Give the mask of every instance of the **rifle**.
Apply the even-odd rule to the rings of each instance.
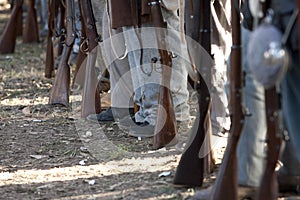
[[[35,0],[29,0],[27,1],[28,9],[25,25],[23,32],[23,43],[26,43],[39,42],[39,29],[37,21],[37,17],[35,5]]]
[[[19,25],[18,20],[20,16],[21,14],[22,16],[22,10],[23,0],[16,0],[14,3],[13,9],[12,10],[11,15],[2,33],[0,40],[0,53],[3,54],[13,53],[15,48],[16,41],[17,35],[17,26]]]
[[[244,122],[244,116],[242,102],[242,77],[241,48],[241,41],[240,18],[240,10],[239,12],[240,2],[237,0],[231,0],[232,39],[232,43],[230,59],[230,65],[231,63],[230,72],[230,103],[231,119],[230,136],[228,142],[219,171],[214,187],[212,195],[212,199],[228,199],[233,200],[237,199],[237,192],[238,184],[237,173],[238,169],[237,162],[237,148],[239,137],[240,137]]]
[[[176,139],[177,130],[175,113],[170,89],[170,85],[172,66],[172,59],[171,54],[167,51],[166,36],[166,32],[167,25],[164,21],[162,14],[160,2],[159,0],[155,0],[149,3],[151,10],[151,14],[153,22],[154,27],[156,27],[155,33],[156,33],[157,42],[159,53],[161,58],[162,72],[159,90],[158,104],[159,106],[158,108],[154,135],[153,146],[154,149],[158,149],[163,147],[169,144],[172,140]]]
[[[280,114],[281,114],[280,110],[281,106],[280,99],[279,86],[275,86],[265,90],[265,102],[267,129],[267,158],[265,171],[263,176],[261,182],[257,195],[257,200],[272,199],[277,199],[278,195],[278,187],[277,174],[275,170],[278,159],[279,160],[282,141],[282,127],[279,125],[282,123]],[[267,10],[271,4],[271,0],[265,0],[267,1],[261,2],[262,6],[262,11],[266,17]]]
[[[61,58],[55,78],[51,91],[50,90],[49,104],[60,104],[66,106],[70,105],[69,104],[70,81],[70,67],[68,61],[72,50],[76,35],[75,28],[74,2],[74,0],[66,0],[65,7],[66,5],[66,15],[65,22],[66,32],[66,36],[62,54]]]
[[[278,95],[276,87],[265,90],[265,103],[266,107],[267,125],[267,159],[265,171],[263,176],[261,182],[259,189],[257,198],[258,200],[273,199],[277,199],[278,195],[278,187],[277,174],[275,170],[278,159],[279,160],[282,141],[280,123],[280,117],[279,113],[280,105],[280,96]]]
[[[207,153],[210,149],[210,137],[211,133],[210,124],[210,114],[211,100],[208,87],[200,73],[197,72],[198,79],[194,83],[199,106],[199,114],[195,120],[195,124],[198,128],[197,130],[191,129],[195,135],[191,135],[187,147],[182,155],[176,171],[173,183],[176,185],[193,186],[202,186],[204,177],[204,175],[211,172],[214,164],[211,152],[203,157],[199,158],[199,153],[202,145],[209,150],[205,150]],[[190,21],[186,25],[187,35],[190,36],[193,40],[198,41],[201,37],[201,44],[211,57],[210,22],[210,1],[197,1],[190,0],[187,5],[189,15],[185,18]],[[196,67],[195,61],[191,58],[192,66]],[[200,27],[200,22],[203,22],[201,29]],[[200,35],[200,29],[203,30]],[[210,77],[210,74],[206,75]]]
[[[87,58],[85,69],[85,76],[83,88],[81,113],[81,117],[86,117],[90,114],[95,113],[101,113],[101,103],[100,94],[97,85],[97,78],[95,70],[95,64],[97,56],[97,50],[99,38],[97,33],[92,7],[91,0],[79,0],[80,7],[82,15],[82,27],[87,37],[84,41],[88,49],[88,53]]]

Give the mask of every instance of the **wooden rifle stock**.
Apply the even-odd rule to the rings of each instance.
[[[16,0],[14,3],[13,9],[12,10],[11,15],[2,33],[0,40],[0,53],[3,54],[13,53],[15,49],[16,40],[17,36],[17,26],[19,25],[18,20],[19,16],[22,14],[22,10],[23,0]]]
[[[230,72],[230,102],[231,122],[230,135],[227,146],[225,151],[217,178],[215,183],[214,188],[212,195],[212,199],[216,200],[220,200],[227,199],[233,200],[237,199],[237,192],[238,184],[237,173],[238,169],[237,162],[237,148],[238,142],[243,126],[244,121],[244,117],[242,103],[242,74],[241,51],[241,36],[240,23],[239,0],[231,0],[232,33],[232,45],[230,59],[230,65],[231,63]]]
[[[66,38],[57,72],[55,78],[52,88],[50,92],[49,103],[52,104],[60,104],[66,106],[70,105],[69,104],[70,82],[70,67],[68,62],[72,49],[76,35],[75,30],[75,25],[74,18],[75,20],[74,9],[74,0],[66,0],[66,16],[65,20],[66,34]]]
[[[279,159],[282,140],[281,134],[279,114],[280,104],[279,95],[277,94],[276,87],[265,90],[265,101],[267,121],[267,161],[265,171],[261,181],[260,187],[258,193],[257,200],[273,199],[277,199],[278,195],[278,187],[277,174],[275,170],[277,162]]]
[[[88,51],[87,60],[85,68],[85,76],[83,88],[81,113],[81,117],[86,117],[90,114],[96,113],[100,113],[101,109],[100,94],[97,85],[97,78],[95,70],[95,64],[97,56],[97,52],[98,42],[99,38],[97,33],[92,7],[91,0],[79,0],[82,16],[83,28],[85,33],[87,37],[85,41],[84,41],[87,45]]]
[[[35,0],[27,0],[28,4],[28,9],[27,16],[23,33],[23,43],[26,43],[39,42],[39,29],[37,21],[37,15],[35,5]]]
[[[161,58],[162,72],[159,93],[158,103],[159,107],[158,108],[154,135],[153,146],[154,149],[158,149],[164,147],[169,144],[172,140],[176,139],[177,130],[175,113],[170,89],[170,85],[172,66],[172,58],[170,54],[167,50],[166,29],[167,27],[164,21],[159,1],[155,0],[149,3],[151,10],[151,14],[156,34],[157,41],[159,53]]]
[[[210,107],[210,101],[206,97],[207,93],[209,96],[209,92],[207,86],[199,72],[198,74],[200,79],[195,88],[197,92],[197,95],[199,107],[199,113],[195,121],[195,124],[192,128],[192,133],[195,134],[190,136],[190,140],[187,144],[187,147],[184,151],[182,155],[179,163],[177,167],[175,176],[173,182],[173,184],[187,187],[191,187],[202,186],[205,173],[206,174],[211,172],[212,168],[211,163],[213,158],[211,154],[203,155],[200,157],[199,153],[202,146],[210,148],[210,141],[206,136],[211,133],[207,133],[210,128],[210,117],[209,113]],[[198,130],[194,130],[195,127]],[[209,151],[204,150],[208,153]]]
[[[210,122],[210,109],[211,105],[209,89],[203,78],[199,72],[198,73],[199,80],[194,83],[199,106],[199,111],[192,130],[193,135],[191,135],[187,147],[183,153],[177,168],[173,183],[176,185],[181,185],[189,187],[194,186],[202,186],[204,175],[210,173],[213,167],[213,159],[211,151],[210,138],[211,133]],[[196,41],[198,41],[201,37],[201,43],[205,50],[211,55],[210,28],[210,1],[206,1],[190,0],[188,6],[189,10],[188,11],[189,16],[185,18],[190,21],[186,25],[187,30],[186,34]],[[199,155],[201,147],[205,148],[205,155]],[[203,22],[201,30],[205,30],[200,35],[200,23]],[[195,61],[191,58],[192,65],[196,66]],[[210,74],[206,75],[210,77]],[[193,129],[197,128],[197,130]]]

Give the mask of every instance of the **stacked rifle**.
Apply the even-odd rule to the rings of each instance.
[[[1,54],[5,54],[14,53],[17,36],[23,35],[22,36],[23,42],[26,43],[39,42],[39,29],[37,21],[36,11],[35,4],[35,0],[29,0],[27,4],[28,10],[25,25],[23,30],[22,14],[23,12],[22,6],[23,8],[23,0],[15,0],[13,6],[13,7],[10,18],[9,19],[5,26],[0,38],[0,52]]]
[[[192,130],[193,135],[191,135],[187,146],[182,155],[175,175],[174,182],[175,185],[186,186],[201,186],[203,182],[205,175],[211,173],[214,165],[213,156],[212,156],[210,140],[211,132],[210,117],[211,99],[209,89],[210,82],[209,82],[203,78],[204,74],[200,74],[201,70],[193,57],[191,55],[191,63],[197,74],[197,76],[190,76],[198,78],[194,82],[194,89],[196,89],[199,108],[199,112]],[[189,17],[185,20],[189,20],[186,24],[186,32],[187,36],[191,37],[194,41],[199,42],[206,51],[208,55],[212,58],[211,51],[211,27],[210,20],[211,16],[210,9],[210,1],[206,1],[190,0],[186,8],[188,15],[194,17]],[[211,66],[201,66],[204,68],[208,68],[205,73],[205,77],[210,77]],[[195,46],[188,46],[188,49],[195,49]],[[194,127],[198,127],[195,131]]]
[[[70,71],[69,60],[75,39],[78,35],[75,26],[75,15],[74,0],[48,0],[48,27],[47,46],[45,68],[45,78],[51,78],[55,75],[53,86],[50,92],[49,104],[60,104],[65,106],[69,106],[70,80]],[[73,82],[76,82],[76,76],[80,68],[84,69],[80,72],[85,75],[84,83],[80,83],[83,89],[83,96],[81,117],[85,117],[89,114],[94,113],[99,113],[101,109],[100,96],[97,86],[97,80],[95,70],[95,66],[98,42],[99,38],[96,29],[95,22],[92,10],[91,1],[78,1],[82,18],[82,34],[81,40],[82,46],[76,68]],[[2,33],[0,40],[0,53],[5,54],[10,53],[14,53],[17,36],[22,35],[23,43],[39,42],[39,30],[35,5],[35,0],[26,0],[28,9],[27,15],[24,27],[22,22],[23,4],[24,0],[15,0],[12,9],[11,15]],[[55,60],[60,57],[56,73],[54,73],[55,69]],[[55,43],[58,37],[59,42]]]
[[[243,78],[241,58],[241,43],[240,20],[240,8],[239,1],[235,0],[231,0],[232,28],[232,43],[230,77],[230,97],[231,125],[230,136],[220,169],[212,194],[211,199],[231,199],[233,200],[238,199],[237,158],[237,154],[236,150],[243,126],[245,114],[242,106],[243,104],[242,100]],[[267,161],[265,170],[257,196],[257,199],[277,199],[278,195],[278,189],[277,178],[275,170],[276,165],[279,158],[281,142],[282,142],[282,130],[280,126],[280,99],[278,93],[278,87],[275,86],[269,89],[266,89],[265,94],[266,119],[267,125]],[[263,1],[266,4],[261,7],[265,9],[265,5],[270,5],[270,1]]]
[[[55,19],[57,16],[56,12],[58,6],[62,17],[64,15],[65,23],[60,24],[60,35],[62,39],[62,51],[58,68],[52,88],[50,92],[49,103],[52,104],[60,104],[65,106],[69,106],[70,82],[70,71],[69,60],[77,33],[75,25],[75,17],[74,0],[66,0],[64,5],[59,2],[61,1],[52,0],[50,6],[50,12],[52,14],[49,18],[48,48],[46,58],[46,68],[47,76],[51,76],[54,67],[53,56],[53,27],[55,24]],[[81,67],[85,76],[84,81],[82,84],[83,89],[82,98],[82,102],[81,117],[85,117],[90,114],[94,113],[98,113],[101,111],[100,96],[97,86],[97,79],[95,71],[95,66],[97,54],[97,48],[99,39],[96,28],[91,2],[90,0],[84,1],[78,1],[81,15],[82,17],[82,24],[81,47],[78,60],[77,61],[76,73],[73,82],[76,81],[76,77]]]
[[[211,194],[210,199],[237,199],[238,182],[237,177],[238,166],[237,165],[237,147],[243,126],[245,115],[243,105],[243,80],[241,48],[240,5],[238,0],[231,0],[232,32],[232,38],[230,77],[230,105],[231,123],[230,136],[218,175],[213,189]],[[276,164],[279,158],[280,148],[282,140],[282,136],[280,124],[280,99],[278,93],[278,87],[274,87],[266,90],[265,95],[267,130],[267,163],[265,171],[257,197],[259,199],[277,199],[278,191],[276,174],[275,170]],[[205,163],[210,163],[199,157],[199,147],[204,141],[205,132],[201,128],[204,122],[200,120],[198,131],[193,140],[183,154],[176,171],[174,182],[175,185],[192,186],[201,186],[206,172],[209,173],[209,170],[205,171]],[[199,34],[198,30],[206,30],[205,21],[209,24],[210,15],[204,12],[209,12],[210,8],[205,6],[209,5],[211,1],[196,1],[190,0],[186,9],[190,9],[193,17],[189,18],[186,29],[189,36],[198,41]],[[196,84],[199,90],[196,90],[206,98],[198,98],[200,105],[200,116],[206,116],[209,109],[208,103],[209,95],[205,87]],[[203,40],[200,40],[203,47],[210,53],[210,36],[206,35],[202,36]],[[204,83],[199,73],[200,82]],[[209,33],[209,31],[203,31],[203,33]],[[201,19],[201,15],[206,15]],[[203,12],[200,8],[205,9]],[[204,21],[199,20],[204,19]]]
[[[66,106],[69,106],[70,84],[70,70],[69,59],[71,54],[75,39],[78,36],[75,25],[75,17],[74,0],[65,0],[65,4],[57,0],[51,0],[49,6],[50,9],[48,18],[49,22],[49,31],[47,41],[48,41],[47,48],[45,72],[45,77],[51,77],[54,69],[54,57],[53,48],[55,48],[53,44],[55,33],[59,32],[60,42],[61,45],[57,54],[60,58],[58,67],[50,94],[49,101],[50,104],[58,104]],[[81,117],[85,117],[90,114],[95,113],[99,113],[101,110],[100,94],[97,87],[97,79],[95,71],[95,65],[97,53],[97,49],[99,37],[97,33],[92,8],[91,1],[89,0],[85,1],[82,0],[78,1],[82,20],[81,46],[74,77],[73,82],[74,83],[79,72],[84,74],[84,81],[81,85],[83,89],[82,96],[82,102]],[[58,25],[60,31],[55,31],[58,21],[57,19],[58,15],[62,19]]]

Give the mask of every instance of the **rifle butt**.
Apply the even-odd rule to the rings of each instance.
[[[225,151],[217,178],[212,195],[214,200],[228,199],[235,200],[237,199],[238,181],[238,175],[237,173],[238,169],[237,160],[238,162],[237,153],[237,149],[238,143],[241,133],[243,126],[244,121],[244,117],[241,105],[241,94],[237,91],[231,99],[231,106],[235,105],[233,109],[232,113],[234,113],[232,117],[232,122],[230,132],[230,137],[228,141],[227,146]],[[235,88],[240,88],[239,86]]]
[[[218,173],[218,174],[213,190],[211,199],[218,200],[228,199],[233,200],[237,200],[237,191],[238,185],[237,172],[238,168],[237,161],[237,156],[236,147],[238,143],[237,139],[231,136],[228,142],[224,156],[222,160],[222,164]]]
[[[202,77],[199,73],[200,81],[196,87],[198,95],[197,95],[199,107],[199,114],[196,119],[194,125],[191,130],[192,134],[189,139],[186,150],[183,153],[179,162],[173,182],[176,185],[183,185],[189,187],[202,186],[205,174],[208,174],[212,172],[214,165],[214,161],[211,149],[210,138],[211,133],[210,112],[211,103],[210,100],[210,95],[207,86],[202,78]]]
[[[203,164],[204,166],[204,162],[203,158],[200,158],[199,155],[200,146],[202,145],[202,134],[196,130],[195,129],[195,125],[194,125],[191,130],[193,135],[190,135],[189,142],[187,145],[187,147],[183,153],[180,160],[176,170],[175,176],[173,182],[175,185],[187,187],[201,187],[203,183],[204,175],[203,170],[204,172]],[[198,115],[194,123],[199,123],[200,119]]]
[[[154,149],[158,149],[166,146],[171,145],[176,142],[176,136],[177,132],[176,119],[170,89],[162,85],[160,86],[159,99],[159,106],[158,108],[154,135],[153,146]]]
[[[0,38],[0,52],[1,54],[5,54],[14,53],[16,43],[17,33],[17,22],[21,11],[21,15],[22,13],[22,7],[23,1],[21,0],[17,0],[14,4],[11,14],[11,15],[4,29]]]
[[[84,84],[83,87],[82,101],[81,108],[81,116],[82,118],[86,118],[89,114],[100,113],[101,111],[101,104],[100,93],[97,87],[98,83],[95,71],[95,65],[97,54],[97,48],[94,48],[87,56]]]
[[[65,106],[68,106],[69,104],[70,83],[70,68],[68,62],[72,48],[72,47],[65,46],[63,50],[62,58],[61,59],[59,65],[51,91],[50,90],[49,104],[57,104]]]
[[[202,186],[204,177],[201,169],[203,169],[203,159],[199,159],[199,157],[195,158],[195,160],[190,160],[190,156],[185,156],[189,154],[194,154],[198,155],[198,152],[191,149],[190,151],[186,151],[187,153],[182,155],[178,166],[177,167],[175,176],[173,182],[174,185],[186,187],[200,187]],[[193,164],[191,165],[187,165],[186,163]]]
[[[175,176],[173,182],[174,185],[182,186],[187,187],[200,187],[202,186],[205,175],[210,173],[213,171],[214,163],[212,155],[213,154],[209,152],[206,156],[202,157],[199,156],[199,151],[200,147],[199,147],[203,139],[199,137],[200,135],[196,133],[196,135],[190,137],[193,138],[193,139],[187,150],[185,150],[181,157],[180,161],[177,167]]]
[[[28,43],[39,42],[39,29],[37,21],[37,15],[35,5],[35,0],[29,0],[28,3],[28,11],[24,29],[23,32],[23,43]]]

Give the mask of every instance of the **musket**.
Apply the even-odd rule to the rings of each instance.
[[[82,27],[86,35],[86,39],[83,41],[86,45],[87,49],[84,50],[88,51],[86,65],[81,67],[85,67],[85,77],[84,81],[82,97],[81,112],[81,117],[85,118],[90,114],[97,113],[101,113],[101,107],[100,94],[97,85],[98,82],[95,70],[95,66],[97,55],[97,50],[99,38],[97,31],[93,14],[92,3],[91,5],[91,0],[79,0],[80,7],[82,15]]]
[[[266,167],[262,178],[257,197],[258,200],[263,200],[267,199],[274,200],[278,198],[278,187],[277,174],[275,170],[278,161],[280,156],[280,152],[282,141],[282,130],[280,126],[281,123],[280,118],[280,96],[277,92],[276,86],[266,90],[265,93],[265,100],[267,123],[267,156]]]
[[[58,68],[53,85],[50,92],[49,103],[50,104],[58,104],[66,106],[70,105],[69,104],[70,82],[70,67],[68,62],[74,43],[76,37],[75,24],[74,4],[74,0],[67,0],[65,1],[66,11],[65,25],[66,31],[66,36],[60,62]]]
[[[257,195],[257,200],[263,200],[267,199],[274,200],[278,198],[278,185],[277,174],[275,171],[276,166],[280,156],[280,152],[282,143],[283,129],[281,125],[282,124],[281,111],[281,103],[279,89],[280,91],[278,84],[273,87],[265,90],[265,107],[266,113],[267,135],[267,156],[266,165],[265,169]],[[267,1],[261,2],[262,6],[262,11],[266,17],[267,10],[271,5],[271,0],[265,0]]]
[[[187,187],[198,187],[202,186],[205,175],[211,173],[213,166],[213,160],[212,155],[210,151],[210,142],[209,138],[205,137],[209,135],[210,117],[209,111],[210,109],[210,102],[202,96],[202,93],[210,94],[205,85],[205,81],[198,71],[199,80],[194,88],[197,92],[197,96],[199,108],[199,113],[195,120],[195,124],[192,128],[192,132],[196,135],[190,135],[190,140],[187,144],[187,147],[184,151],[178,164],[173,182],[175,185]],[[209,150],[204,150],[204,152],[209,152],[208,154],[200,157],[200,150],[202,146],[205,146],[205,149],[208,148]],[[194,127],[198,127],[195,131]]]
[[[238,180],[237,175],[238,168],[237,163],[237,147],[243,126],[244,122],[244,116],[242,102],[243,75],[242,71],[241,52],[241,47],[240,12],[240,2],[237,0],[231,0],[231,14],[232,36],[232,43],[230,59],[230,102],[229,106],[231,117],[231,121],[230,134],[225,152],[222,161],[219,171],[213,190],[212,195],[212,199],[216,200],[220,200],[227,199],[233,200],[237,199]]]
[[[37,19],[37,15],[35,5],[35,0],[27,0],[28,10],[25,24],[23,32],[23,43],[26,43],[39,42],[39,29]]]
[[[170,85],[172,66],[172,57],[168,49],[166,36],[166,32],[167,25],[163,18],[160,2],[159,0],[148,1],[151,8],[152,21],[156,30],[155,30],[157,41],[158,49],[161,60],[162,69],[160,85],[159,90],[158,104],[159,106],[157,112],[156,122],[154,134],[153,147],[154,149],[158,149],[167,146],[170,142],[176,138],[177,130],[175,113],[170,89]]]
[[[20,15],[22,15],[22,10],[23,0],[16,0],[13,7],[10,18],[6,24],[1,36],[0,41],[0,53],[3,54],[13,53],[15,49],[16,40],[17,36],[17,26],[19,25],[18,20]]]
[[[210,138],[211,133],[210,124],[210,114],[211,100],[209,90],[207,84],[200,73],[198,71],[197,74],[198,79],[194,83],[194,88],[197,92],[197,96],[199,107],[199,112],[192,130],[196,134],[191,136],[186,149],[184,151],[179,162],[173,182],[176,185],[191,187],[192,186],[202,186],[204,177],[207,174],[211,173],[214,164],[211,151]],[[186,34],[196,41],[199,41],[203,47],[211,57],[210,20],[210,1],[189,0],[186,5],[187,16],[186,17]],[[205,152],[209,152],[208,154],[200,157],[199,153],[202,146],[206,148]],[[191,64],[196,68],[196,64],[191,57]],[[194,127],[199,127],[195,131]],[[189,47],[188,49],[193,48],[194,47]],[[201,28],[201,22],[203,23]],[[203,31],[200,33],[200,29]],[[210,74],[206,75],[210,77]]]

